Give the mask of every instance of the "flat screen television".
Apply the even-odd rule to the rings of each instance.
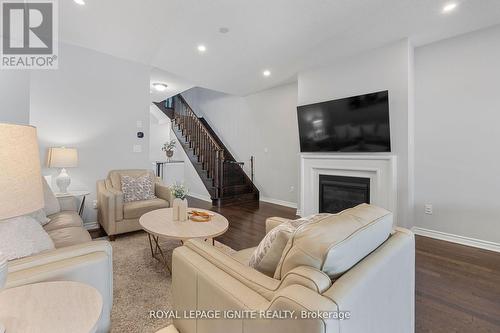
[[[374,93],[296,107],[297,109],[301,152],[391,152],[389,113],[388,90]]]

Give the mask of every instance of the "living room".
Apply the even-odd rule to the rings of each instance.
[[[0,79],[0,332],[302,332],[500,332],[500,242],[497,164],[498,121],[500,64],[500,4],[496,1],[283,1],[99,1],[91,0],[19,2],[3,0],[2,5],[2,56]]]

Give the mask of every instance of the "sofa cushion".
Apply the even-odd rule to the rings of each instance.
[[[47,232],[50,231],[70,227],[83,227],[83,222],[81,218],[76,211],[62,211],[61,212],[49,216],[50,222],[43,227]]]
[[[332,278],[336,278],[348,270],[363,258],[373,251],[387,239],[392,231],[393,219],[392,213],[384,209],[366,204],[363,204],[336,214],[328,215],[315,222],[299,226],[287,243],[275,273],[273,277],[280,279],[289,271],[299,266],[310,266],[323,271]]]
[[[266,234],[252,255],[248,263],[248,265],[265,274],[272,277],[276,270],[288,241],[297,228],[302,225],[308,223],[312,223],[329,215],[331,215],[322,213],[324,214],[316,214],[306,217],[294,220],[288,220],[276,226]]]
[[[138,177],[133,177],[125,175],[122,175],[121,180],[121,184],[123,196],[123,203],[137,201],[156,199],[155,193],[155,189],[154,178],[149,174],[144,174]]]
[[[9,260],[25,257],[47,250],[54,249],[54,244],[51,239],[43,229],[38,221],[28,215],[2,220],[0,222],[0,252]]]
[[[110,181],[113,188],[119,191],[122,191],[121,182],[121,177],[122,175],[126,175],[132,177],[138,177],[147,173],[150,174],[155,180],[155,176],[153,172],[149,170],[143,169],[126,169],[124,170],[113,170],[108,173],[108,178]]]
[[[43,226],[50,222],[50,218],[47,217],[44,209],[43,208],[29,214],[28,215],[32,217],[39,222],[41,226]]]
[[[54,244],[56,248],[60,248],[79,244],[91,241],[91,237],[87,230],[82,227],[65,227],[67,228],[62,228],[50,231],[48,233]]]
[[[256,247],[251,247],[253,248],[249,248],[238,251],[230,255],[239,262],[243,264],[248,266],[249,264],[250,259],[256,249]]]
[[[163,208],[167,208],[169,205],[167,201],[162,199],[158,198],[154,199],[124,203],[123,208],[124,206],[124,219],[138,219],[144,214],[150,211]]]

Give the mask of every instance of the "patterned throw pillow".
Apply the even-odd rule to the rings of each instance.
[[[149,174],[145,174],[136,178],[134,177],[123,175],[121,177],[121,183],[123,195],[123,201],[128,202],[146,200],[155,199],[156,197],[154,194],[154,181],[153,177]]]
[[[285,222],[272,229],[263,239],[253,253],[249,261],[249,266],[269,276],[273,276],[282,255],[284,249],[291,236],[299,226],[317,221],[330,214],[321,213],[298,219]]]

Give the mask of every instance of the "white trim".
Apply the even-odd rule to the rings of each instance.
[[[463,236],[451,234],[443,232],[416,227],[413,227],[412,230],[415,234],[427,237],[455,243],[472,247],[479,248],[487,250],[496,252],[500,252],[500,243],[491,242]]]
[[[260,197],[260,201],[261,201],[274,204],[288,207],[297,209],[297,203],[285,201],[277,199],[266,197]]]
[[[197,199],[212,203],[212,201],[210,197],[209,196],[193,193],[188,193],[187,197],[188,196],[189,198],[189,196]]]
[[[302,214],[302,212],[300,208],[298,208],[296,212],[296,215],[302,217],[303,217]]]
[[[99,229],[100,227],[99,223],[96,221],[93,221],[89,222],[84,222],[83,227],[87,230]]]

